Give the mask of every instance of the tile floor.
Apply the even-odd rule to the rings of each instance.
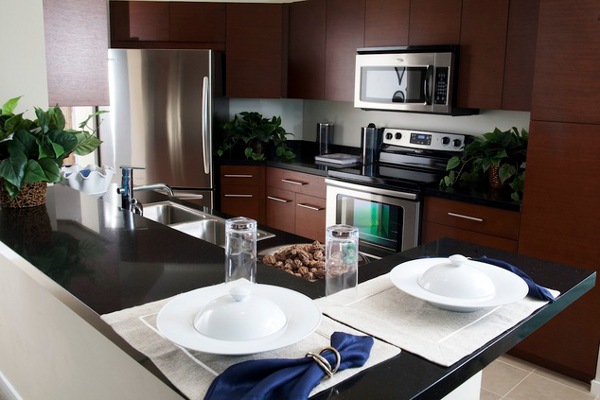
[[[482,383],[481,400],[600,400],[600,396],[590,394],[590,387],[583,382],[566,377],[514,357],[506,355],[496,360],[483,371]]]

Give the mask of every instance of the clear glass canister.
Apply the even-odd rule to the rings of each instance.
[[[256,270],[257,252],[256,248],[257,228],[257,222],[252,219],[244,217],[237,217],[226,220],[225,235],[225,249],[226,253],[225,270],[225,282],[234,281],[240,279],[245,279],[251,282],[256,282]]]
[[[326,295],[330,295],[339,292],[344,291],[347,296],[356,296],[358,281],[358,249],[359,231],[357,227],[346,225],[335,225],[327,228],[326,233]]]

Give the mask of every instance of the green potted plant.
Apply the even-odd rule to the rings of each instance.
[[[292,159],[296,156],[286,142],[288,135],[294,135],[287,132],[281,125],[281,117],[273,117],[270,119],[264,118],[259,112],[241,112],[238,117],[237,113],[232,120],[224,124],[223,128],[224,134],[223,140],[217,151],[218,156],[222,156],[226,151],[230,151],[239,144],[245,145],[244,154],[247,159],[258,160],[263,160],[266,158],[265,151],[265,146],[271,143],[274,145],[275,155],[279,158]]]
[[[46,111],[40,108],[35,108],[36,119],[32,120],[24,117],[22,113],[14,113],[21,96],[11,99],[3,104],[0,116],[0,195],[3,207],[28,207],[44,204],[47,183],[59,182],[61,178],[61,167],[64,159],[72,153],[79,155],[85,155],[95,150],[102,143],[94,134],[86,129],[89,121],[100,112],[91,115],[79,125],[79,130],[65,129],[65,118],[61,110],[58,106],[49,107]]]
[[[524,184],[525,166],[528,138],[528,133],[523,128],[520,132],[515,126],[509,130],[503,131],[497,128],[490,132],[484,133],[482,137],[475,137],[473,141],[466,145],[461,155],[453,156],[447,163],[447,175],[440,181],[440,186],[449,187],[458,183],[462,186],[474,186],[486,183],[495,189],[508,185],[512,189],[511,198],[516,201],[521,200]]]

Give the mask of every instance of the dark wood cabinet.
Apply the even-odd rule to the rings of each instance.
[[[288,78],[288,97],[306,99],[325,99],[325,66],[326,14],[326,0],[308,0],[290,4],[289,17]]]
[[[326,192],[324,177],[280,168],[268,167],[266,175],[266,213],[267,225],[291,233],[324,243],[325,238]]]
[[[108,40],[106,3],[93,0],[44,0],[43,3],[48,94],[48,101],[49,105],[70,106],[103,106],[109,104],[108,83],[108,62],[107,58]]]
[[[133,1],[110,1],[110,17],[111,47],[132,48],[205,48],[219,50],[225,50],[226,5],[222,3]]]
[[[411,0],[366,0],[364,44],[366,47],[371,46],[401,46],[408,45],[410,8]]]
[[[261,224],[265,224],[265,209],[264,205],[265,181],[265,166],[231,165],[222,165],[220,168],[220,194],[221,212],[234,216],[244,216],[254,219]]]
[[[600,209],[597,204],[600,197],[600,164],[597,159],[600,146],[600,125],[573,123],[563,123],[531,121],[524,196],[522,211],[521,235],[518,253],[597,271],[600,258]],[[513,354],[584,381],[588,382],[593,378],[600,339],[600,320],[598,316],[600,301],[600,291],[597,287],[536,332],[514,349]],[[573,338],[567,346],[556,346],[566,338]],[[557,58],[562,60],[561,54],[556,53]],[[565,1],[565,11],[569,7]]]
[[[288,6],[280,4],[252,4],[230,3],[227,7],[227,32],[226,53],[227,57],[226,88],[227,96],[243,98],[280,98],[285,96],[286,92],[287,70],[287,54],[284,47],[285,42],[287,48],[287,14]]]
[[[508,20],[508,29],[506,43],[506,53],[504,65],[504,79],[502,101],[502,110],[530,111],[533,85],[539,9],[539,0],[510,0],[510,4]]]
[[[457,106],[468,108],[500,109],[502,105],[503,85],[509,0],[462,0],[462,19],[460,39],[461,51],[460,56]]]
[[[429,45],[452,44],[458,44],[460,40],[461,26],[461,18],[462,0],[411,0],[410,5],[410,17],[409,40],[409,45]]]
[[[426,243],[444,237],[449,237],[503,250],[516,252],[518,247],[520,216],[519,212],[500,209],[462,202],[427,196],[424,202],[424,208],[422,242]]]
[[[599,68],[600,40],[600,24],[598,20],[600,13],[600,3],[596,0],[585,0],[574,2],[562,1],[542,2],[540,8],[539,24],[531,119],[536,120],[600,124],[600,113],[598,108],[600,89]]]
[[[365,6],[365,0],[327,0],[327,17],[325,83],[325,100],[340,101],[353,101],[354,97],[355,63],[356,49],[364,46]]]

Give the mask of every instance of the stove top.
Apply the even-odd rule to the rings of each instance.
[[[419,192],[423,186],[438,183],[446,173],[447,162],[452,156],[460,153],[469,139],[467,135],[448,133],[410,130],[393,128],[386,128],[380,131],[383,136],[382,145],[374,163],[355,167],[328,171],[328,177],[379,187],[384,187]]]

